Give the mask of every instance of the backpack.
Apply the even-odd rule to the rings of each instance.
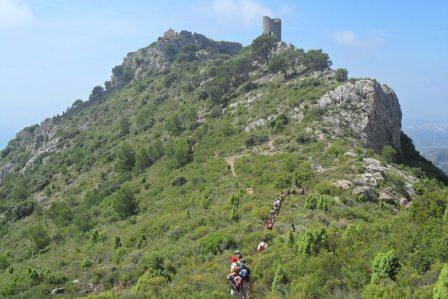
[[[240,270],[239,275],[243,280],[243,281],[248,282],[250,279],[250,270],[246,269],[248,268],[244,268]]]

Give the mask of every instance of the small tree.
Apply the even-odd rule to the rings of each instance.
[[[286,57],[281,54],[280,54],[272,57],[269,63],[269,69],[272,73],[276,73],[281,72],[286,80],[287,76],[288,64],[288,62]]]
[[[123,143],[119,148],[117,154],[116,153],[117,161],[117,165],[119,170],[122,171],[131,171],[135,164],[135,152],[133,148],[127,143]]]
[[[126,186],[122,186],[121,188],[112,195],[112,200],[111,204],[113,208],[117,214],[122,220],[128,217],[137,213],[138,209],[138,204],[134,196],[134,191],[130,187]]]
[[[433,299],[441,299],[448,298],[448,264],[445,264],[442,269],[439,276],[433,291]]]
[[[50,238],[46,229],[40,224],[33,227],[29,230],[29,235],[31,239],[34,244],[35,249],[38,251],[43,249],[49,245],[50,243]]]
[[[141,171],[152,165],[154,162],[150,156],[146,148],[142,146],[143,147],[140,147],[136,154],[136,158],[135,167],[140,171]]]
[[[74,109],[80,106],[84,103],[81,99],[78,99],[74,101],[71,107],[73,109]]]
[[[94,100],[98,100],[102,98],[104,94],[104,88],[101,86],[95,86],[92,90],[91,94],[89,96],[89,100],[94,101]]]
[[[279,264],[277,267],[272,284],[272,291],[278,291],[282,285],[285,285],[289,283],[289,279],[287,274],[282,265]]]
[[[128,117],[124,117],[120,119],[119,123],[120,135],[123,136],[128,135],[130,131],[130,127],[131,125],[130,121]]]
[[[328,54],[324,53],[321,49],[317,50],[309,50],[309,51],[305,53],[304,59],[305,65],[308,70],[315,71],[320,71],[329,69],[332,64]]]
[[[398,273],[401,267],[398,256],[394,249],[386,253],[379,253],[375,258],[372,263],[372,272],[371,282],[375,283],[382,279],[390,279],[395,280]]]
[[[338,68],[335,73],[336,80],[339,82],[346,82],[348,79],[348,71],[346,69],[342,68]]]
[[[237,86],[242,82],[249,80],[249,84],[250,82],[250,78],[249,73],[251,69],[251,66],[252,62],[249,57],[245,56],[242,56],[231,61],[230,68],[230,70],[232,78],[232,85]]]
[[[255,39],[252,43],[252,56],[262,62],[269,62],[269,56],[277,41],[275,37],[271,35],[265,34],[263,34]]]
[[[328,238],[326,230],[323,228],[315,230],[307,230],[304,234],[299,241],[299,253],[307,255],[315,255],[319,254],[323,250],[328,250],[329,248]]]

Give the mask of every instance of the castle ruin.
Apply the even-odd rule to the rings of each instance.
[[[263,16],[263,34],[273,35],[277,37],[278,41],[281,41],[281,19],[277,18],[272,19],[268,16]]]

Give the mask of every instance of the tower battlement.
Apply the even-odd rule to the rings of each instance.
[[[281,40],[281,19],[277,18],[272,19],[268,16],[263,16],[263,34],[273,35],[277,37],[280,42]]]

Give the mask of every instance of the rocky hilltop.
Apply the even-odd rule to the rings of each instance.
[[[447,176],[416,151],[410,138],[401,131],[402,115],[398,99],[392,89],[372,79],[349,78],[346,69],[332,69],[330,57],[321,50],[302,50],[265,34],[243,49],[239,43],[214,41],[196,33],[169,30],[151,45],[127,55],[121,64],[113,68],[111,80],[94,88],[87,101],[77,100],[63,113],[20,131],[0,154],[0,297],[42,298],[63,293],[66,297],[210,298],[226,298],[230,290],[226,279],[229,257],[239,248],[251,266],[253,298],[359,298],[400,297],[430,298],[446,291],[448,240]],[[286,190],[280,213],[271,210],[273,199]],[[263,253],[257,253],[257,245],[261,240],[269,245]],[[275,220],[271,231],[265,228],[267,218]]]

